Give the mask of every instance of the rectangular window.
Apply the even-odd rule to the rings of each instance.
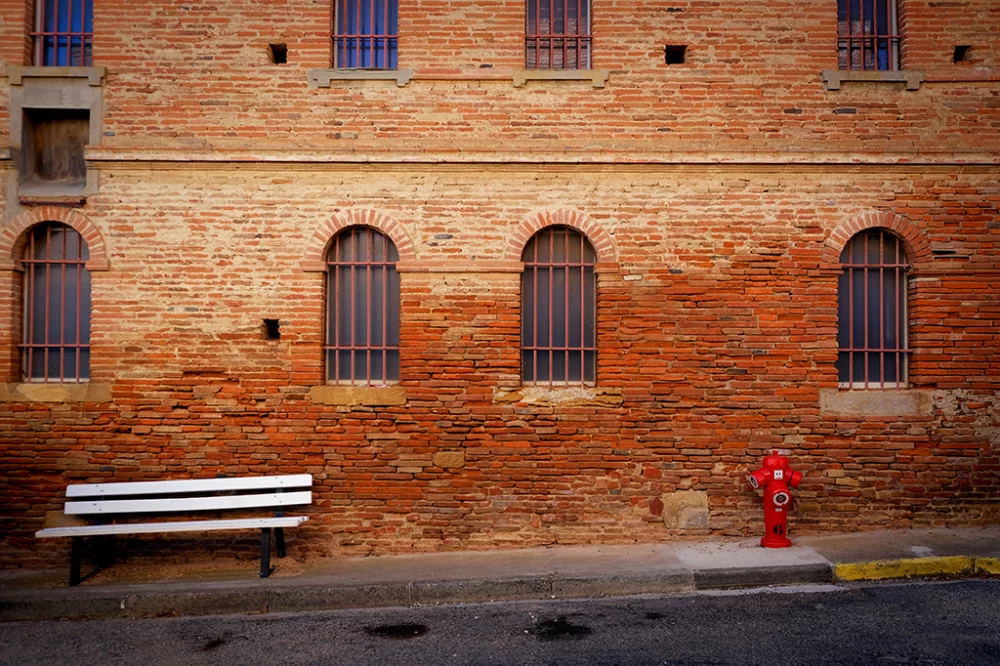
[[[37,0],[35,8],[34,28],[31,34],[33,42],[33,63],[37,66],[91,66],[92,60],[93,0]]]
[[[591,65],[591,28],[589,0],[526,0],[526,69],[589,69]]]
[[[398,65],[398,0],[337,0],[334,21],[335,28],[333,38],[334,68],[381,69],[396,69]]]
[[[900,70],[899,62],[900,40],[898,25],[897,0],[838,0],[838,67],[842,70]]]

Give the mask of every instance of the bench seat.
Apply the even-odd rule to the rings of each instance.
[[[273,531],[279,557],[285,557],[284,528],[297,526],[308,520],[308,516],[283,516],[284,508],[311,504],[312,476],[308,474],[214,479],[194,479],[69,485],[66,491],[65,514],[90,518],[99,524],[45,528],[35,533],[37,538],[72,537],[70,586],[79,585],[84,537],[96,537],[105,545],[105,538],[118,535],[261,529],[261,577],[268,577],[270,570],[270,544]],[[259,510],[268,509],[275,511],[275,516],[229,519],[163,520],[152,516],[170,516],[187,513]],[[104,550],[101,559],[111,559]]]

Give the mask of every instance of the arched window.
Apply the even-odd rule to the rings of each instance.
[[[325,358],[327,381],[352,384],[382,384],[399,380],[400,285],[396,265],[398,255],[395,245],[386,235],[372,228],[356,226],[347,228],[334,238],[327,255],[327,300]]]
[[[91,298],[90,272],[84,266],[89,257],[87,245],[79,233],[67,225],[50,222],[35,227],[28,231],[22,259],[24,269],[23,288],[23,331],[21,349],[21,368],[24,381],[57,382],[85,381],[89,379]]]
[[[907,327],[908,264],[902,240],[885,229],[875,228],[858,233],[849,240],[841,255],[842,272],[839,279],[838,298],[838,374],[841,385],[856,388],[894,388],[903,386],[906,380],[908,350]]]
[[[594,383],[596,374],[596,281],[595,272],[596,254],[594,248],[584,235],[569,227],[553,226],[542,230],[530,239],[523,252],[524,272],[522,276],[522,378],[524,382],[571,384]]]

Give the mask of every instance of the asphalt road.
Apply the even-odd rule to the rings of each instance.
[[[755,664],[771,666],[835,664],[854,665],[1000,665],[1000,580],[971,580],[959,582],[807,587],[762,591],[558,602],[526,602],[248,616],[0,624],[0,664],[62,666],[165,665],[169,664],[350,666],[357,665],[552,665]]]

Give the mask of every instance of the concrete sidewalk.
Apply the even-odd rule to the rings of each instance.
[[[797,538],[793,548],[773,550],[760,548],[757,540],[676,541],[659,544],[616,546],[566,546],[507,551],[445,553],[348,559],[302,564],[289,559],[273,561],[277,568],[268,580],[256,577],[257,562],[159,568],[148,564],[116,565],[88,579],[79,588],[66,588],[67,571],[0,571],[0,621],[56,619],[109,618],[279,612],[490,601],[558,599],[687,592],[696,590],[924,576],[1000,575],[1000,527],[978,529],[898,530]]]

